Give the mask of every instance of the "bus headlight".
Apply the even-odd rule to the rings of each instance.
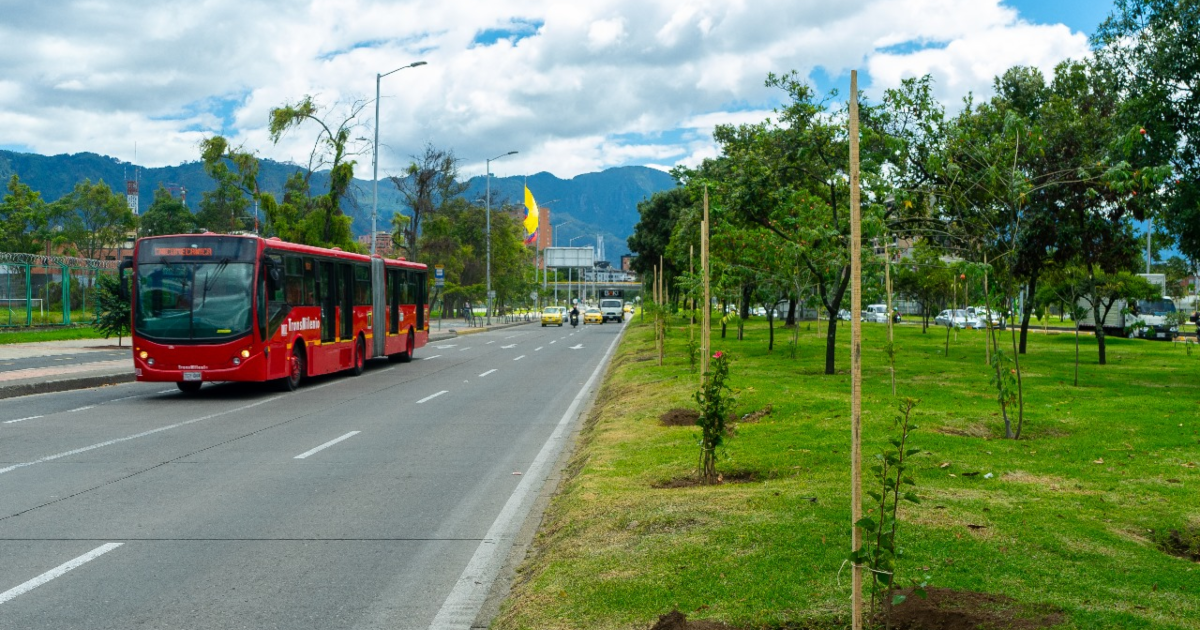
[[[148,357],[148,352],[144,351],[139,352],[139,356],[142,360],[146,360]]]
[[[251,352],[247,349],[245,349],[241,351],[241,355],[242,359],[249,358]]]

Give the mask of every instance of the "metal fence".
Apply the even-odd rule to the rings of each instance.
[[[65,326],[75,324],[91,324],[96,320],[95,295],[98,277],[106,273],[116,273],[118,260],[95,260],[72,257],[0,252],[0,327]]]

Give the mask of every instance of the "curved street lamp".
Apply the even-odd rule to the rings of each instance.
[[[382,74],[376,73],[375,124],[373,150],[373,197],[370,253],[372,257],[376,254],[377,226],[378,191],[378,154],[379,132],[379,116],[380,82],[382,78],[404,69],[426,65],[426,61],[416,61],[407,65]]]
[[[486,324],[490,326],[491,320],[493,293],[492,289],[490,268],[491,256],[490,202],[490,181],[491,177],[490,168],[490,162],[518,153],[518,151],[514,150],[501,155],[486,160],[486,241]]]

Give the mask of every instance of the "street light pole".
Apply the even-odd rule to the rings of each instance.
[[[493,295],[490,270],[491,256],[490,202],[490,162],[511,155],[517,154],[519,152],[514,150],[493,158],[490,158],[486,160],[486,256],[486,324],[490,325],[491,319]]]
[[[373,204],[372,208],[371,245],[370,252],[373,257],[376,253],[377,216],[378,202],[378,154],[379,132],[379,117],[380,83],[382,78],[403,69],[426,65],[426,61],[415,61],[410,64],[382,74],[376,73],[375,124],[373,150]]]

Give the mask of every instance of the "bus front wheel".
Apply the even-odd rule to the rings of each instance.
[[[295,391],[299,386],[305,372],[305,357],[304,352],[301,346],[297,345],[293,351],[293,355],[288,367],[288,374],[282,380],[283,388],[287,391]]]

